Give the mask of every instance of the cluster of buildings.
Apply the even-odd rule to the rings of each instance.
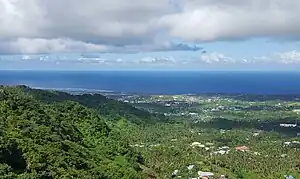
[[[199,171],[197,172],[198,176],[197,177],[189,178],[190,179],[209,179],[215,176],[215,174],[211,172],[207,172]],[[180,171],[179,170],[175,170],[172,172],[172,176],[171,174],[172,178],[178,177],[176,178],[183,178],[179,175]],[[191,165],[187,166],[187,167],[189,171],[194,170],[192,169],[196,166],[192,165]],[[224,175],[222,175],[218,178],[221,179],[226,179],[228,178]]]

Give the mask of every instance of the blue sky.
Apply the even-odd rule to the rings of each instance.
[[[0,9],[2,13],[0,20],[0,69],[62,69],[66,70],[109,69],[228,69],[246,70],[250,69],[269,70],[296,70],[300,69],[300,13],[297,7],[300,7],[300,0],[249,0],[245,2],[238,0],[145,0],[134,3],[130,0],[91,0],[87,1],[77,0],[54,0],[50,1],[44,0],[0,0]]]

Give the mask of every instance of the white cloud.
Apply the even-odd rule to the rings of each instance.
[[[267,54],[263,56],[255,56],[247,58],[235,58],[225,55],[221,53],[215,52],[202,54],[200,57],[200,61],[211,64],[253,64],[259,66],[259,65],[268,64],[270,65],[275,64],[293,64],[300,63],[300,52],[295,50],[294,51],[284,52],[278,52],[270,54]]]
[[[200,60],[206,63],[234,63],[237,61],[231,57],[225,55],[221,53],[215,52],[211,52],[213,53],[207,53],[203,54],[200,56]]]
[[[237,0],[185,0],[183,7],[181,12],[176,13],[164,16],[161,20],[161,24],[169,28],[172,36],[179,37],[187,40],[200,41],[210,41],[226,39],[233,39],[253,37],[277,37],[300,36],[300,19],[298,18],[300,14],[299,8],[300,4],[300,0],[249,0],[245,1]]]
[[[19,38],[19,39],[8,41],[0,42],[0,48],[4,52],[30,53],[40,53],[61,52],[84,51],[91,52],[95,51],[100,52],[104,52],[109,50],[109,47],[108,47],[104,45],[93,44],[80,41],[76,41],[69,39],[54,39],[32,38]]]
[[[28,55],[24,55],[20,58],[22,58],[22,60],[31,60],[31,57]]]
[[[136,62],[141,63],[145,63],[160,64],[172,64],[178,62],[172,57],[145,57],[140,59]]]
[[[296,63],[300,63],[300,52],[295,50],[294,51],[279,53],[275,53],[274,56],[275,58],[279,59],[280,62],[287,64]]]
[[[20,37],[25,38],[33,37],[41,35],[39,29],[46,25],[44,19],[44,14],[43,10],[39,5],[36,0],[0,0],[0,10],[1,14],[0,19],[0,40],[3,39]]]

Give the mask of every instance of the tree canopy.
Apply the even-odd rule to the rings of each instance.
[[[89,99],[85,96],[80,99],[78,97],[63,93],[34,90],[24,87],[5,87],[1,86],[0,92],[0,175],[6,178],[123,178],[129,179],[142,177],[140,168],[137,161],[139,156],[130,148],[127,140],[120,140],[122,137],[118,129],[109,126],[105,119],[108,115],[109,111],[102,116],[94,110],[82,105],[84,98]],[[99,95],[96,99],[102,98],[107,103],[106,98]]]

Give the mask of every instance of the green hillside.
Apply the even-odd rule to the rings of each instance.
[[[118,120],[125,117],[128,121],[138,124],[154,124],[163,120],[164,120],[164,116],[156,116],[145,111],[136,108],[126,103],[110,99],[102,95],[98,94],[92,94],[72,95],[68,93],[56,91],[49,91],[36,89],[32,89],[25,86],[16,87],[20,89],[29,95],[33,96],[36,99],[41,101],[45,103],[49,103],[69,101],[74,101],[79,103],[85,106],[96,110],[100,114],[109,118],[109,120]]]
[[[65,93],[41,91],[42,90],[32,90],[23,86],[19,87],[5,87],[1,86],[0,92],[0,176],[4,178],[95,178],[123,178],[129,179],[142,177],[138,161],[141,157],[131,150],[126,139],[124,139],[117,128],[109,126],[104,119],[110,116],[116,116],[127,117],[128,113],[118,109],[123,108],[125,110],[130,109],[133,113],[131,117],[132,121],[141,122],[139,117],[147,114],[118,102],[111,101],[102,96],[98,95],[94,96],[94,101],[88,101],[92,96],[88,95],[84,96],[72,96]],[[98,112],[104,113],[103,117],[93,109],[85,106],[95,106]],[[115,106],[114,110],[120,112],[109,111],[111,105]],[[103,101],[97,105],[98,101]]]

